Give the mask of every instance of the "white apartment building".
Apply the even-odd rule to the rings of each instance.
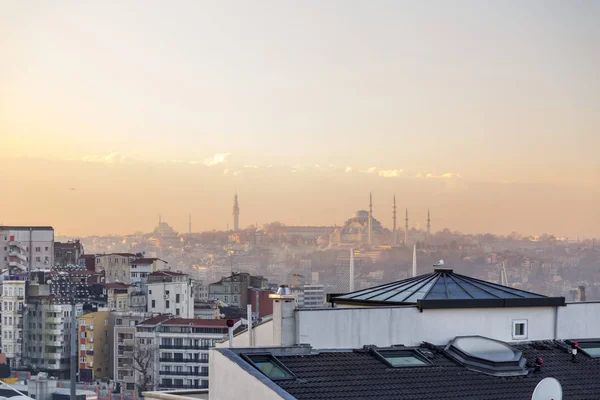
[[[215,343],[228,335],[227,320],[185,319],[162,315],[145,321],[137,325],[135,336],[136,346],[153,349],[155,355],[154,370],[147,373],[152,375],[153,389],[199,389],[208,387],[209,356],[209,348],[214,347]],[[136,377],[135,382],[139,381]]]
[[[30,271],[36,269],[48,268],[53,265],[54,259],[54,228],[46,226],[0,226],[0,265],[1,269],[10,268],[11,272],[26,271]]]
[[[2,316],[1,326],[2,352],[6,354],[7,360],[7,364],[12,368],[16,368],[21,366],[21,359],[23,340],[23,316],[27,284],[27,276],[21,275],[12,275],[6,277],[2,282],[2,288],[0,292],[2,296],[1,302]]]
[[[131,261],[130,276],[130,283],[135,286],[143,289],[147,282],[147,278],[151,273],[164,270],[166,268],[167,262],[161,259],[157,258],[139,258]]]
[[[71,305],[66,303],[66,299],[52,296],[29,298],[24,316],[24,339],[22,364],[31,369],[32,372],[45,372],[54,377],[64,379],[69,376],[71,341]],[[83,312],[81,305],[76,305],[76,316],[80,316]]]
[[[182,318],[194,318],[194,293],[192,280],[185,274],[169,271],[159,271],[151,273],[148,277],[147,290],[147,311],[160,314],[168,314]]]

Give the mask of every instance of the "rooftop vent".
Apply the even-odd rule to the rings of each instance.
[[[457,337],[448,343],[445,349],[445,353],[451,358],[468,369],[488,375],[497,376],[520,376],[529,374],[526,365],[526,359],[522,356],[522,352],[515,349],[503,342],[488,338],[479,336],[466,336],[464,337]]]
[[[276,293],[279,295],[290,295],[291,293],[290,289],[289,289],[288,285],[280,285]]]

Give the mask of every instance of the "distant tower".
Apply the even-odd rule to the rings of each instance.
[[[417,276],[417,268],[416,249],[416,243],[413,248],[413,256],[412,273],[412,277],[413,277]]]
[[[404,243],[405,247],[407,245],[408,235],[409,223],[408,216],[408,212],[406,208],[405,213],[405,224]]]
[[[393,202],[393,245],[397,245],[398,239],[397,231],[396,216],[396,197],[394,193]]]
[[[430,212],[428,208],[427,221],[427,239],[431,238],[430,237],[430,231],[431,225]]]
[[[353,292],[354,290],[354,250],[352,247],[350,250],[349,272],[349,292]]]
[[[237,191],[234,196],[233,214],[234,224],[234,231],[238,231],[239,229],[239,213],[240,209],[239,208],[238,198]]]
[[[192,225],[191,212],[189,215],[189,234],[191,237],[192,229]]]
[[[368,214],[368,244],[371,245],[372,245],[372,212],[373,214],[372,205],[372,195],[370,192],[369,216]]]

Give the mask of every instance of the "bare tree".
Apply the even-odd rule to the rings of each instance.
[[[158,350],[156,345],[144,343],[136,342],[133,349],[133,368],[135,372],[135,376],[136,388],[140,397],[142,392],[153,390],[154,386],[155,364],[155,357]]]

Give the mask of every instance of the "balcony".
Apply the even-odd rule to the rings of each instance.
[[[65,321],[64,317],[48,317],[45,319],[45,323],[50,324],[63,324]]]
[[[123,364],[119,364],[118,363],[117,368],[121,368],[128,369],[132,368],[132,364],[126,363],[121,363]]]
[[[171,363],[198,363],[202,362],[200,360],[188,359],[184,359],[166,358],[159,358],[160,362]]]
[[[133,346],[134,344],[134,339],[119,339],[118,342],[119,345]]]
[[[118,378],[118,381],[129,382],[135,382],[134,376],[132,375],[125,375]]]
[[[69,359],[69,355],[68,354],[60,353],[45,353],[44,358],[50,360],[58,360],[63,359],[67,360]]]
[[[23,251],[26,251],[26,245],[18,241],[10,241],[9,244],[9,246],[13,247],[17,247]]]
[[[159,375],[164,376],[191,376],[204,377],[208,377],[208,372],[192,372],[184,371],[180,372],[176,371],[159,371]]]
[[[26,255],[14,249],[10,249],[8,253],[9,256],[18,258],[20,260],[25,263],[27,260],[27,259]]]
[[[162,344],[158,346],[161,349],[168,349],[189,350],[209,350],[210,346],[204,346],[184,345],[164,345]]]
[[[91,325],[85,328],[87,329],[85,330],[92,331],[94,330],[94,327],[95,326]]]
[[[11,267],[16,267],[22,269],[27,269],[27,267],[25,263],[17,259],[13,259],[13,260],[8,261],[8,266]]]

